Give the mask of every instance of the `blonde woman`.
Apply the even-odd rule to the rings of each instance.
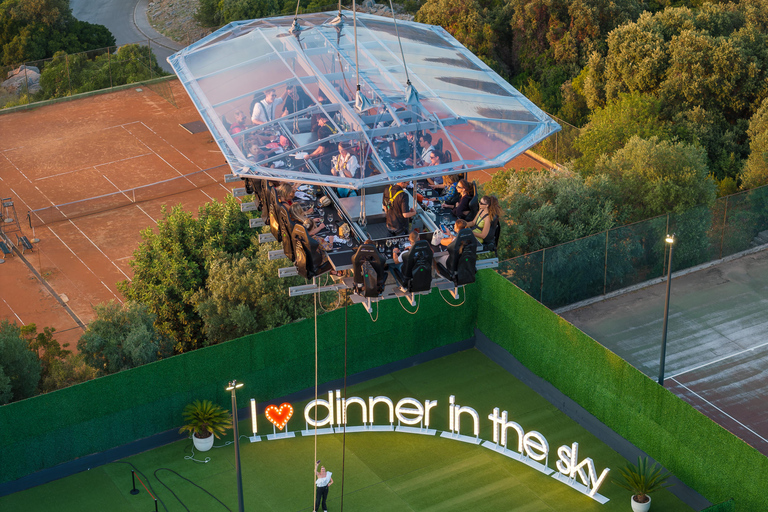
[[[324,228],[326,226],[318,219],[312,219],[308,218],[301,205],[297,203],[295,203],[290,206],[289,213],[294,222],[304,225],[307,231],[310,236],[314,235]]]
[[[486,243],[484,241],[495,234],[489,232],[494,221],[499,221],[501,216],[501,210],[497,196],[483,196],[479,202],[479,210],[476,218],[472,221],[468,222],[467,227],[473,228],[473,233],[480,243]]]

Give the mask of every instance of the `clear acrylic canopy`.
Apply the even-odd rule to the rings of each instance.
[[[293,16],[233,22],[168,58],[235,175],[358,189],[383,184],[499,167],[558,130],[560,126],[440,27],[358,13],[355,26],[351,12],[345,13],[340,24],[337,12],[307,14],[298,19],[302,30],[292,30]],[[359,168],[347,166],[347,172],[338,172],[339,144],[358,161]],[[437,158],[429,158],[429,136]]]

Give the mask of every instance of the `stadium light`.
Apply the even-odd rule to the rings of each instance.
[[[660,385],[664,386],[665,356],[666,358],[666,344],[668,321],[668,315],[670,298],[672,266],[672,256],[675,240],[675,235],[666,234],[665,242],[669,245],[669,259],[667,277],[667,285],[663,325],[662,345],[660,361],[660,369],[658,381]]]
[[[238,512],[244,512],[244,505],[241,470],[240,464],[239,439],[237,409],[236,390],[244,385],[234,380],[229,383],[229,386],[225,389],[231,392],[232,408],[232,416],[235,452],[236,473],[238,498]]]

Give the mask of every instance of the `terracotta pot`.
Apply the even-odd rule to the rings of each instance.
[[[651,501],[650,496],[646,495],[648,498],[648,502],[644,503],[640,503],[635,500],[635,496],[631,496],[631,505],[633,512],[646,512],[650,509]]]
[[[194,446],[197,451],[207,451],[211,449],[213,445],[215,437],[212,433],[206,438],[201,438],[197,437],[197,433],[192,436]]]

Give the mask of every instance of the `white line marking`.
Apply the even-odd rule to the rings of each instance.
[[[148,217],[156,224],[157,224],[157,220],[155,219],[150,215],[142,208],[137,204],[136,203],[137,208]],[[120,259],[125,259],[123,258],[122,258]]]
[[[92,273],[111,294],[122,304],[123,302],[118,295],[115,294],[93,271],[77,254],[77,253],[70,248],[55,232],[49,225],[48,230],[73,254],[88,271]]]
[[[21,325],[26,325],[26,323],[22,321],[22,320],[16,313],[13,309],[7,302],[4,298],[2,300],[11,311]]]
[[[83,168],[73,170],[38,178],[34,181],[39,181],[74,173],[82,171],[91,169],[95,169],[101,166],[110,165],[129,160],[136,158],[140,158],[146,156],[152,155],[154,153],[146,153],[118,160],[97,164]]]
[[[711,361],[689,369],[684,370],[668,378],[673,379],[681,375],[692,372],[710,365],[712,365],[740,355],[763,347],[768,346],[768,342],[740,351]]]
[[[112,185],[116,190],[118,192],[122,193],[122,195],[132,203],[135,203],[135,200],[133,200],[123,191],[118,187],[108,178],[103,174],[102,173],[102,177]]]
[[[685,385],[674,379],[670,378],[671,380],[675,380],[675,382],[687,390],[701,400],[732,420],[741,426],[748,431],[752,433],[763,441],[768,443],[768,440],[753,430],[749,427],[726,412],[712,403],[705,399]]]
[[[131,282],[131,278],[126,274],[122,270],[119,266],[98,247],[79,227],[75,224],[73,220],[69,220],[70,224],[77,229],[80,234],[84,237],[116,268]]]

